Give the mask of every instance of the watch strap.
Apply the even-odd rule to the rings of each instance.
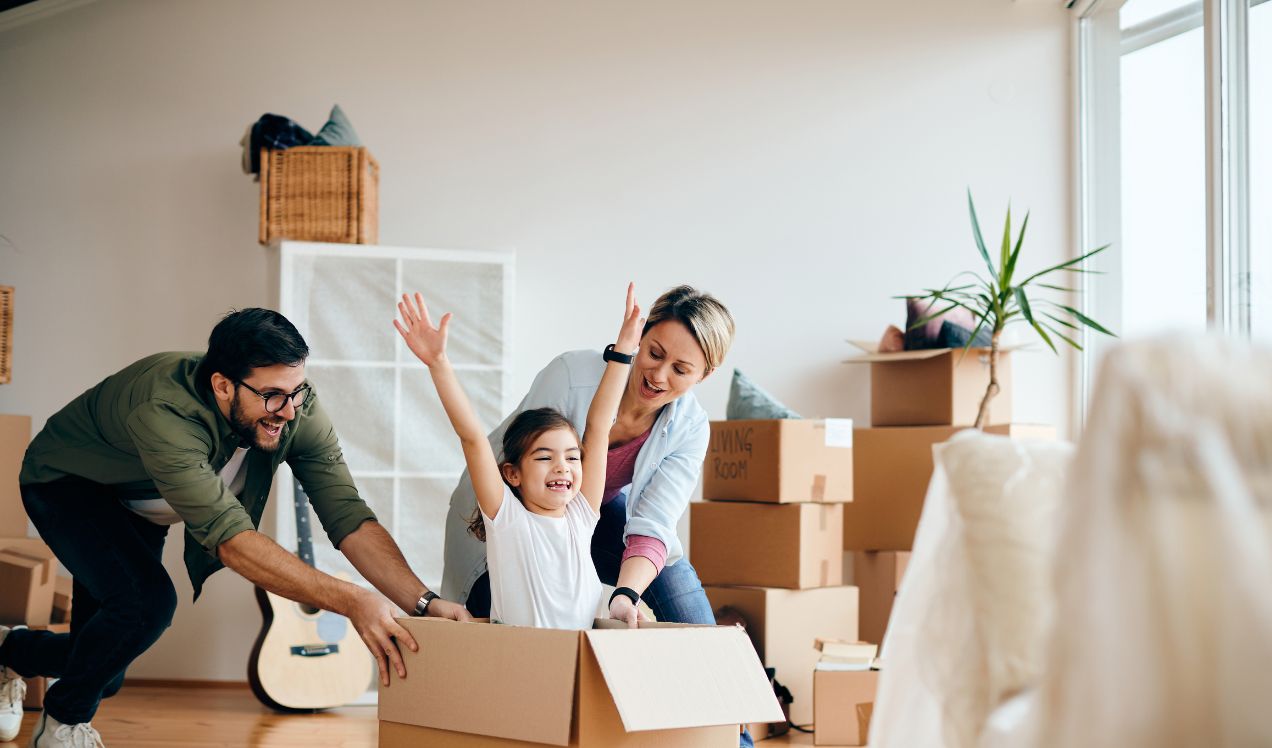
[[[422,617],[426,615],[428,608],[432,601],[439,598],[439,595],[431,591],[425,591],[418,600],[412,615],[416,617]]]
[[[634,361],[634,356],[616,351],[614,344],[609,344],[605,349],[602,355],[604,360],[610,363],[610,361],[629,365]]]
[[[609,601],[611,604],[615,598],[619,596],[623,596],[629,598],[634,606],[640,602],[640,595],[634,589],[627,587],[619,587],[614,590]]]

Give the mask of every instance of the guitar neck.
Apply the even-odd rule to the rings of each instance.
[[[297,540],[297,553],[299,558],[311,567],[315,566],[312,542],[311,528],[309,518],[309,512],[307,508],[308,499],[299,481],[293,480],[294,494],[294,506]]]

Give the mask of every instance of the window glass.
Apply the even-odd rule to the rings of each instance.
[[[1249,9],[1249,80],[1250,102],[1249,138],[1250,158],[1250,215],[1251,327],[1252,337],[1266,343],[1272,343],[1272,136],[1272,64],[1272,2],[1265,2]]]
[[[1119,21],[1122,30],[1186,6],[1193,6],[1200,12],[1203,3],[1194,0],[1127,0],[1120,10]]]
[[[1207,281],[1204,64],[1203,31],[1199,28],[1121,56],[1121,169],[1123,289],[1122,298],[1122,337],[1159,332],[1166,329],[1204,330],[1207,323],[1206,285]]]

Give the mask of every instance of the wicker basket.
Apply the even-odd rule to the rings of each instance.
[[[0,286],[0,384],[6,384],[11,382],[12,370],[12,336],[14,312],[14,287]]]
[[[315,147],[305,146],[281,150],[263,150],[260,164],[261,210],[259,240],[262,245],[280,239],[345,243],[374,244],[378,242],[378,163],[364,147]]]

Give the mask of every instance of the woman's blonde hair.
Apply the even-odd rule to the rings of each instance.
[[[642,336],[659,323],[670,320],[679,321],[690,331],[705,355],[707,366],[704,376],[718,367],[722,362],[732,342],[735,330],[733,317],[725,306],[715,298],[688,285],[681,285],[667,291],[658,298],[649,312]]]

